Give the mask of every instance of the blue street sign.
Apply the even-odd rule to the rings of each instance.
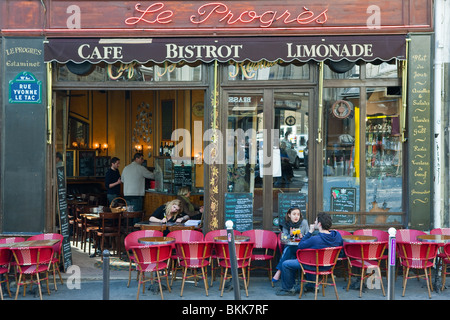
[[[20,72],[14,79],[9,82],[9,103],[41,103],[41,96],[42,88],[41,81],[37,81],[35,77],[32,73],[28,72]]]

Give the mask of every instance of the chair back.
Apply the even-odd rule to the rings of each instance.
[[[3,266],[7,266],[9,265],[11,261],[12,253],[10,249],[6,247],[0,247],[0,267]]]
[[[227,230],[225,229],[220,229],[216,230],[213,230],[209,232],[205,235],[205,241],[214,241],[214,238],[220,236],[226,236],[227,234]],[[243,234],[241,232],[237,230],[233,230],[234,236]]]
[[[150,237],[161,237],[163,236],[163,232],[158,230],[140,230],[132,232],[125,237],[124,241],[125,249],[129,250],[131,246],[139,246],[140,244],[138,241],[139,238]]]
[[[25,238],[21,237],[10,237],[6,238],[0,239],[0,244],[7,244],[21,242],[25,241]]]
[[[147,266],[151,265],[153,270],[159,270],[167,267],[167,261],[170,259],[172,248],[171,244],[160,244],[162,245],[142,246],[131,246],[130,249],[132,250],[135,260],[138,265],[140,270],[144,270],[148,271]]]
[[[432,229],[430,232],[431,235],[450,235],[450,228],[435,228],[437,229]]]
[[[248,241],[250,242],[235,242],[236,257],[238,265],[242,265],[246,266],[250,263],[252,252],[255,243]],[[215,248],[218,259],[225,261],[225,265],[228,269],[231,266],[230,261],[229,247],[228,242],[215,242]]]
[[[443,249],[442,249],[444,254],[446,255],[446,259],[450,260],[450,242],[446,243],[443,247]]]
[[[344,243],[344,250],[347,257],[354,259],[358,259],[364,261],[377,260],[381,260],[382,258],[388,242],[384,241],[379,241],[375,242],[366,242],[348,243]]]
[[[249,236],[251,242],[254,242],[254,248],[263,249],[268,249],[275,251],[277,247],[277,236],[273,231],[257,229],[253,229],[255,230],[249,230],[242,233],[243,236]]]
[[[376,229],[360,229],[353,232],[353,235],[360,235],[375,236],[377,239],[377,241],[389,241],[389,234],[388,232]]]
[[[199,231],[195,230],[178,230],[170,232],[169,232],[166,237],[171,237],[176,239],[177,242],[184,242],[199,241],[203,241],[204,239],[203,233]]]
[[[53,256],[53,248],[48,246],[37,246],[35,247],[16,247],[10,248],[13,253],[16,262],[18,266],[22,266],[41,265],[47,264],[50,266]]]
[[[408,267],[415,268],[425,267],[432,260],[437,256],[439,245],[438,243],[424,242],[397,242],[397,253],[399,257]]]
[[[124,226],[123,226],[125,235],[126,234],[128,234],[134,231],[134,219],[139,219],[139,221],[142,221],[144,217],[145,212],[144,211],[130,212],[124,211],[126,212],[122,212],[122,217],[124,220]]]
[[[120,236],[121,226],[121,213],[119,212],[115,213],[111,212],[102,212],[100,213],[101,225],[99,231],[99,232],[103,233],[104,236]]]
[[[335,266],[337,262],[339,254],[343,246],[338,247],[330,247],[319,249],[305,249],[297,250],[296,254],[298,262],[301,264],[318,267],[326,267]]]
[[[335,229],[335,231],[339,232],[341,236],[348,235],[352,235],[352,233],[348,231]]]
[[[51,240],[55,239],[56,240],[60,240],[59,242],[54,245],[53,246],[53,250],[58,253],[61,253],[62,245],[64,238],[61,234],[53,233],[42,233],[44,234],[39,234],[31,237],[27,239],[27,241],[38,240]]]
[[[200,266],[204,265],[206,261],[210,258],[212,254],[212,250],[213,242],[205,241],[195,241],[193,242],[176,242],[176,246],[177,252],[181,252],[181,256],[186,266],[196,266],[194,265]]]
[[[399,242],[413,242],[417,241],[417,236],[422,235],[426,235],[426,233],[422,231],[413,229],[398,229],[396,233],[396,241]]]

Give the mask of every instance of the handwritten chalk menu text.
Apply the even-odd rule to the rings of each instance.
[[[352,212],[356,211],[356,188],[331,187],[331,211],[338,212]],[[355,221],[355,215],[334,214],[332,216],[333,224],[353,224]]]
[[[432,212],[431,189],[433,175],[431,171],[432,165],[433,144],[431,127],[432,117],[432,103],[431,86],[433,62],[431,51],[433,45],[431,36],[423,34],[411,34],[409,57],[408,84],[408,158],[410,161],[410,169],[408,175],[408,191],[409,211],[411,227],[421,230],[428,227],[430,223],[430,212]]]
[[[234,229],[238,231],[244,231],[253,229],[253,197],[252,193],[225,193],[225,221],[229,220],[233,221]]]
[[[68,209],[66,197],[66,181],[65,176],[64,167],[65,166],[61,165],[56,168],[57,174],[57,190],[58,204],[59,222],[61,233],[63,237],[62,251],[62,255],[64,267],[64,271],[65,270],[72,265],[72,256],[70,242],[70,234],[68,216]]]
[[[278,214],[279,218],[284,218],[288,210],[292,207],[298,207],[301,211],[303,217],[306,217],[307,203],[307,199],[306,195],[296,192],[298,193],[279,193],[278,196]]]

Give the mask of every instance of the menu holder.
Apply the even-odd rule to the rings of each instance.
[[[231,220],[234,225],[234,229],[241,232],[253,229],[253,197],[252,193],[225,193],[225,221]]]

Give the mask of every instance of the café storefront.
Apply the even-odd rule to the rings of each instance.
[[[243,228],[276,228],[277,220],[292,205],[302,206],[310,223],[320,210],[332,214],[335,227],[340,229],[408,227],[426,230],[431,228],[432,149],[430,123],[432,112],[430,80],[431,76],[431,3],[423,0],[414,8],[399,1],[399,11],[408,13],[410,21],[396,21],[394,15],[388,14],[396,5],[381,0],[377,4],[387,25],[377,24],[375,7],[371,12],[363,2],[346,1],[345,5],[356,19],[350,20],[332,4],[298,6],[289,0],[269,10],[267,1],[244,2],[224,1],[219,3],[170,1],[156,3],[136,4],[129,1],[101,1],[104,14],[101,21],[95,18],[100,6],[98,1],[86,1],[70,7],[65,1],[54,1],[48,9],[55,14],[42,36],[35,35],[42,43],[42,66],[46,66],[47,76],[43,81],[52,107],[42,125],[47,139],[44,192],[47,199],[41,208],[56,208],[53,184],[53,153],[64,153],[65,172],[69,183],[100,181],[109,156],[119,156],[123,167],[130,162],[134,152],[143,152],[148,166],[155,171],[155,185],[148,185],[144,204],[148,215],[159,202],[175,194],[180,185],[188,185],[196,198],[205,204],[205,230],[223,228],[226,218],[241,216],[236,222]],[[19,232],[10,221],[12,207],[4,191],[2,233]],[[11,27],[2,30],[4,46],[24,32]],[[46,214],[40,229],[51,230],[56,213]],[[94,166],[86,166],[90,154],[94,156]],[[3,105],[13,104],[3,98]]]

